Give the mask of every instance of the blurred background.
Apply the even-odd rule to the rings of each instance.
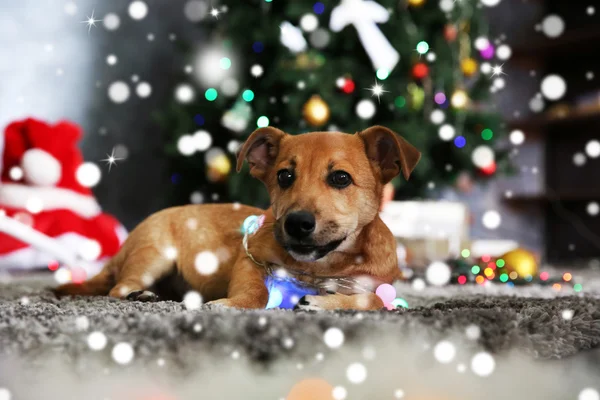
[[[404,267],[412,269],[438,259],[453,260],[458,283],[498,279],[502,282],[538,279],[545,266],[598,268],[600,253],[600,181],[597,176],[599,161],[600,90],[595,51],[600,42],[600,26],[595,2],[567,2],[556,0],[393,0],[363,1],[206,0],[138,1],[94,0],[0,0],[0,126],[31,117],[52,124],[65,119],[80,126],[83,134],[79,144],[84,160],[97,166],[97,178],[85,183],[103,210],[130,230],[151,213],[173,205],[238,201],[263,207],[268,205],[265,188],[248,177],[247,168],[237,175],[233,166],[237,147],[256,127],[272,125],[294,134],[315,130],[337,130],[352,133],[375,124],[389,126],[419,148],[425,156],[408,182],[396,181],[387,189],[381,214],[399,240],[398,252]],[[31,186],[13,166],[2,164],[4,187],[10,180]],[[501,269],[511,260],[514,267],[504,275]]]

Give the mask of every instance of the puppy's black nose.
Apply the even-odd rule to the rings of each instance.
[[[284,224],[284,228],[288,235],[295,239],[303,239],[309,236],[313,233],[315,229],[316,223],[314,216],[310,213],[305,211],[296,211],[298,212],[293,212],[288,215]]]

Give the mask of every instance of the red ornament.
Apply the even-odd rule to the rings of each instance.
[[[488,166],[480,169],[486,175],[491,175],[495,173],[496,169],[496,164],[497,163],[493,162]]]
[[[451,24],[449,24],[444,27],[444,35],[445,39],[449,42],[453,42],[457,37],[458,30],[456,26]]]
[[[428,66],[424,63],[419,63],[415,64],[412,70],[412,74],[415,79],[419,79],[419,80],[424,78],[429,74],[429,70]]]
[[[59,267],[59,262],[55,261],[50,261],[48,264],[48,269],[51,271],[56,271]]]
[[[350,79],[345,79],[344,83],[342,87],[342,91],[347,94],[348,94],[352,93],[355,89],[355,83]]]

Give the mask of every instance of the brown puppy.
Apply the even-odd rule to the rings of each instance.
[[[162,278],[175,275],[182,277],[188,288],[200,292],[204,299],[225,306],[243,308],[264,308],[269,300],[264,278],[275,268],[283,268],[298,279],[313,284],[327,282],[323,287],[332,284],[337,293],[320,296],[306,296],[297,304],[300,309],[380,309],[384,304],[373,292],[377,285],[400,278],[393,235],[378,216],[383,186],[401,172],[407,180],[421,157],[420,152],[401,137],[385,127],[375,126],[353,135],[337,132],[318,132],[296,135],[288,135],[273,127],[261,128],[252,133],[239,152],[237,166],[238,172],[247,159],[252,177],[260,179],[267,186],[272,202],[268,210],[230,204],[192,205],[167,209],[152,215],[133,230],[120,251],[97,276],[82,284],[67,284],[56,289],[57,295],[102,295],[146,301],[155,300],[157,296],[151,291]],[[249,215],[264,215],[264,224],[243,243],[242,224]]]

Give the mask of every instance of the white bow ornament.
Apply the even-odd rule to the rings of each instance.
[[[370,58],[375,70],[384,69],[391,71],[396,65],[400,59],[400,55],[392,46],[375,23],[384,23],[388,21],[389,17],[389,13],[387,9],[374,1],[356,0],[343,0],[340,4],[332,10],[330,21],[330,29],[335,32],[340,32],[346,25],[353,24],[357,32],[360,40],[367,53]]]

